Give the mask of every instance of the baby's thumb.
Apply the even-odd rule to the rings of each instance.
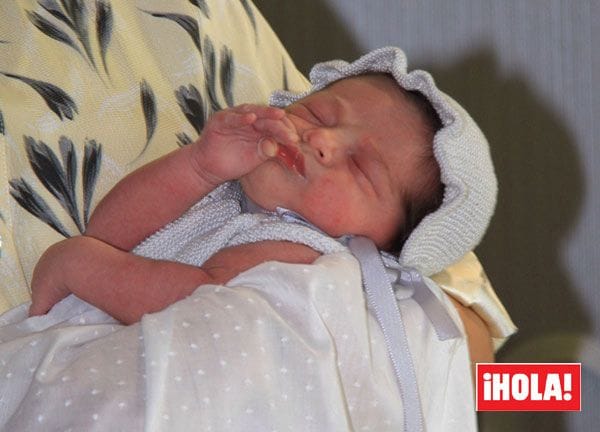
[[[258,143],[258,151],[261,158],[265,160],[276,156],[278,149],[278,145],[273,139],[269,138],[261,138]]]

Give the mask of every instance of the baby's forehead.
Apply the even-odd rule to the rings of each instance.
[[[399,85],[391,75],[382,73],[372,73],[347,78],[334,82],[321,91],[337,97],[340,97],[352,103],[359,105],[364,104],[370,111],[398,119],[403,119],[409,115],[421,116],[419,105],[415,104],[414,96]]]
[[[398,118],[406,116],[411,109],[411,100],[405,96],[406,91],[401,88],[392,77],[386,74],[367,74],[342,79],[334,82],[324,88],[307,95],[295,102],[297,104],[314,104],[340,110],[344,107],[364,112],[365,115],[378,115]]]
[[[373,92],[382,92],[391,91],[400,94],[404,91],[391,75],[383,73],[368,73],[344,78],[331,83],[322,89],[312,94],[325,93],[333,93],[346,94],[361,88]]]

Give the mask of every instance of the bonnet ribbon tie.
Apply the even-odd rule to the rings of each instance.
[[[377,249],[371,240],[365,237],[352,237],[349,242],[350,250],[360,263],[365,290],[369,307],[373,312],[381,328],[387,348],[395,373],[403,402],[404,420],[404,431],[424,431],[424,425],[416,375],[402,319],[392,287]]]
[[[389,282],[393,285],[400,286],[410,290],[409,295],[405,297],[400,295],[400,290],[397,290],[396,299],[400,301],[411,298],[420,305],[432,325],[439,340],[443,341],[462,337],[462,334],[458,327],[442,304],[440,300],[431,290],[427,285],[421,275],[416,269],[408,267],[402,267],[395,262],[396,266],[386,266],[391,272],[396,273],[395,280],[389,280],[390,271],[387,272]]]
[[[364,287],[369,307],[373,312],[381,328],[389,355],[393,366],[404,405],[404,425],[406,431],[424,431],[421,405],[419,395],[416,374],[400,309],[397,304],[397,300],[404,300],[412,297],[421,307],[432,324],[439,340],[445,340],[461,337],[460,331],[439,300],[426,284],[418,271],[414,269],[404,269],[398,266],[399,280],[395,282],[413,291],[406,297],[398,299],[394,292],[390,278],[379,252],[372,240],[366,237],[356,236],[350,238],[347,246],[360,263]]]

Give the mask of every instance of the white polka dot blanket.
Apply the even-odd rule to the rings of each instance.
[[[100,311],[70,295],[45,316],[26,319],[27,304],[0,316],[0,362],[4,376],[0,377],[0,431],[90,431],[94,430],[205,431],[403,431],[403,407],[380,327],[366,309],[359,266],[354,257],[344,252],[322,256],[312,265],[267,262],[237,276],[225,286],[200,286],[191,296],[158,313],[145,316],[139,324],[122,326]],[[476,427],[466,342],[461,338],[440,341],[420,306],[410,299],[399,301],[418,379],[426,431],[475,431]],[[460,319],[436,284],[431,284],[432,291],[439,297],[460,327]]]

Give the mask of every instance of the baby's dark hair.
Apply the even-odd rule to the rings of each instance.
[[[415,190],[406,192],[404,213],[405,221],[393,241],[391,247],[391,252],[399,253],[407,239],[424,217],[441,207],[444,195],[444,186],[440,178],[440,169],[433,152],[433,138],[435,134],[442,126],[441,120],[434,108],[424,95],[419,92],[404,90],[404,94],[411,105],[416,108],[421,115],[427,128],[425,132],[428,144],[423,149],[420,169],[423,174],[419,185]]]

